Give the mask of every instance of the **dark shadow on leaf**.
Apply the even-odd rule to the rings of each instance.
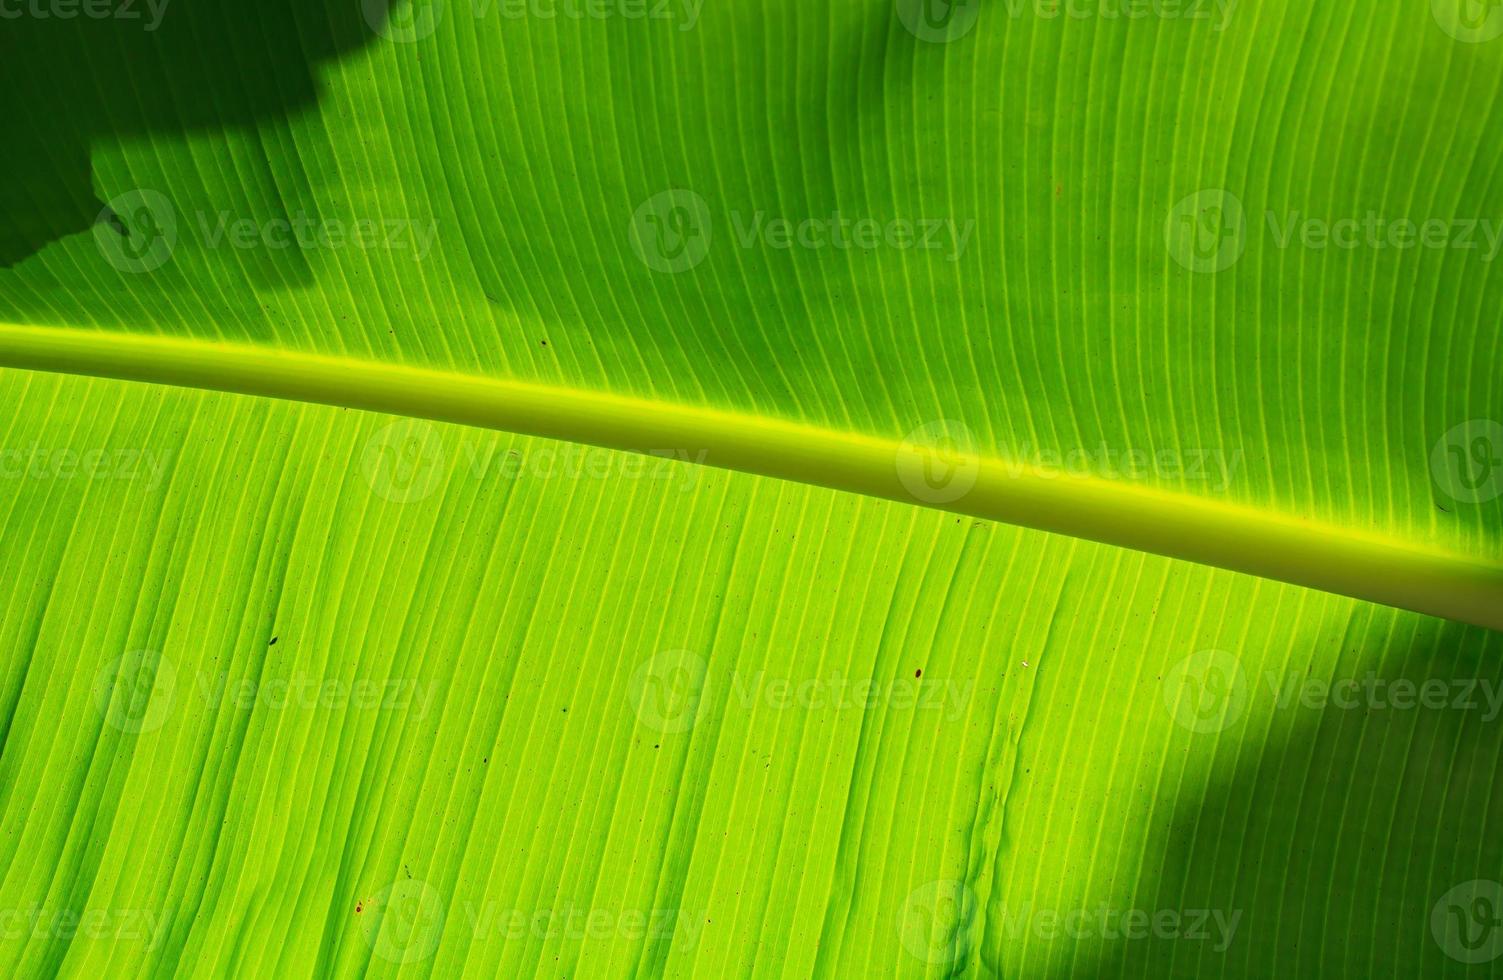
[[[110,221],[122,236],[133,230],[96,195],[90,156],[97,146],[136,137],[225,131],[275,118],[312,105],[318,97],[317,67],[377,38],[388,23],[387,0],[91,0],[83,3],[39,0],[6,8],[0,32],[0,266],[12,266],[60,238],[89,230],[97,220]]]
[[[1180,807],[1150,850],[1132,908],[1179,913],[1178,926],[1135,937],[1092,938],[1057,975],[1100,977],[1494,976],[1503,966],[1503,784],[1497,777],[1503,744],[1503,637],[1477,629],[1406,617],[1407,637],[1348,636],[1334,672],[1248,674],[1251,696],[1275,707],[1274,735],[1259,747],[1260,732],[1229,728],[1217,752],[1236,751],[1234,733],[1243,740],[1235,765],[1193,805]],[[1183,936],[1193,917],[1204,935]]]

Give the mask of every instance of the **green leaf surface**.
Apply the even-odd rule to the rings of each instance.
[[[176,0],[163,7],[63,19],[34,4],[0,32],[0,615],[0,971],[12,976],[1433,976],[1486,974],[1503,954],[1503,845],[1495,832],[1503,723],[1503,333],[1497,329],[1503,190],[1497,174],[1503,11],[1464,0],[1394,5],[856,2],[384,3]]]

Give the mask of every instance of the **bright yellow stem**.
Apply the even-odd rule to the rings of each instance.
[[[673,453],[705,464],[930,507],[1189,560],[1503,631],[1503,566],[1413,547],[1403,542],[1172,493],[1085,477],[1065,477],[1010,463],[753,417],[590,392],[238,345],[0,324],[0,365],[297,400],[511,431],[641,453]],[[923,481],[928,470],[951,474],[951,482],[930,493]]]

